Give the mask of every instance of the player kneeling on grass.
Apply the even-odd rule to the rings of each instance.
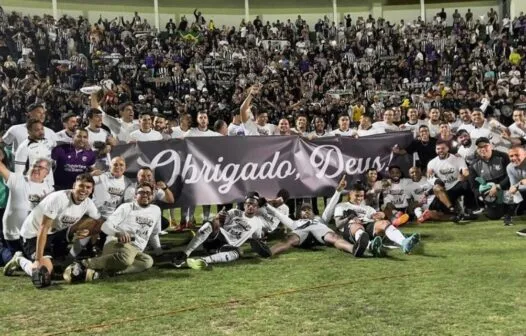
[[[136,188],[134,201],[120,205],[114,213],[109,216],[102,226],[102,231],[108,235],[101,257],[86,259],[68,266],[63,275],[64,279],[69,283],[91,281],[97,278],[102,271],[112,274],[126,274],[142,272],[152,267],[153,263],[152,257],[144,253],[146,247],[149,242],[157,253],[162,252],[158,235],[161,227],[161,211],[159,207],[152,204],[155,188],[150,183],[140,183]]]
[[[336,225],[342,233],[344,238],[354,244],[357,243],[364,252],[368,245],[373,256],[383,256],[381,237],[387,236],[390,240],[399,245],[404,253],[410,253],[419,242],[420,238],[418,233],[406,238],[390,221],[385,219],[385,214],[382,212],[378,212],[373,208],[364,204],[365,191],[363,186],[358,183],[353,185],[349,194],[349,201],[338,204],[335,210],[335,219]],[[369,243],[372,239],[371,245]]]
[[[286,226],[292,230],[286,241],[277,244],[271,247],[270,252],[272,256],[282,253],[294,247],[298,247],[305,243],[309,236],[314,237],[318,243],[333,246],[339,249],[357,256],[364,252],[360,250],[360,244],[352,245],[343,239],[327,226],[331,218],[342,191],[346,186],[345,175],[339,183],[335,193],[328,203],[321,217],[314,215],[312,208],[310,204],[303,205],[300,210],[300,219],[294,221],[270,204],[266,206],[269,213],[276,217]],[[251,242],[252,248],[262,256],[268,253],[268,248],[261,242],[255,240]],[[282,200],[278,199],[271,202],[278,206]]]
[[[100,229],[101,220],[93,222],[93,227],[89,228],[85,226],[80,230],[78,224],[85,214],[94,219],[98,220],[101,216],[94,203],[89,197],[94,187],[94,181],[90,174],[82,174],[77,177],[72,190],[65,190],[54,192],[49,195],[34,208],[24,222],[20,231],[23,242],[23,248],[25,256],[29,257],[33,262],[25,258],[21,252],[17,252],[12,259],[4,268],[4,275],[12,275],[17,268],[21,267],[32,279],[34,285],[38,288],[50,286],[53,267],[52,258],[62,258],[68,255],[68,243],[74,239],[82,239],[91,235]]]
[[[232,209],[227,212],[223,211],[219,212],[211,222],[207,222],[199,229],[182,254],[178,256],[173,260],[173,264],[176,268],[187,267],[194,269],[202,269],[207,268],[209,264],[230,262],[236,260],[240,257],[240,253],[239,248],[250,239],[258,239],[262,237],[264,232],[269,232],[275,228],[274,223],[263,216],[259,214],[260,202],[264,202],[257,192],[251,192],[246,195],[244,206],[244,211],[237,209]],[[190,254],[202,244],[207,250],[217,249],[219,252],[203,258],[188,258]]]

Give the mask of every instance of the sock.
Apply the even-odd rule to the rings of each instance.
[[[405,239],[405,238],[401,232],[397,228],[392,225],[390,225],[385,229],[385,233],[388,238],[392,241],[399,245],[401,245],[403,240]]]
[[[23,257],[20,257],[19,262],[20,267],[22,268],[27,275],[32,276],[33,264],[31,261]]]
[[[92,237],[87,237],[75,241],[73,244],[73,245],[70,250],[70,255],[74,257],[77,257],[82,251],[86,245],[90,242],[91,238]]]
[[[195,236],[192,239],[185,250],[185,254],[188,256],[204,242],[205,242],[212,232],[212,227],[210,223],[205,223],[197,232]]]
[[[418,207],[414,209],[415,216],[418,218],[422,216],[423,214],[422,208]]]
[[[362,229],[358,229],[356,233],[355,234],[355,240],[358,241],[359,241],[360,238],[363,233],[364,235],[365,231]]]
[[[209,264],[216,263],[224,263],[233,261],[238,259],[240,254],[236,251],[231,251],[227,252],[223,252],[217,253],[206,257],[202,259]]]

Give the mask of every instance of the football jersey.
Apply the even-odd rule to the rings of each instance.
[[[151,204],[146,207],[141,207],[135,202],[121,204],[106,220],[102,227],[102,231],[108,235],[108,239],[106,242],[118,240],[114,235],[118,232],[125,232],[130,234],[134,239],[129,243],[141,251],[144,251],[151,237],[159,233],[161,226],[161,209],[156,205]]]
[[[22,142],[28,138],[28,133],[27,128],[25,123],[22,124],[14,125],[9,128],[3,136],[2,139],[3,142],[8,145],[12,145],[12,151],[15,152],[17,151],[18,147]],[[56,142],[56,135],[54,131],[44,126],[44,137],[48,140],[52,142]]]
[[[72,196],[72,190],[62,190],[50,194],[36,206],[25,220],[20,231],[20,235],[27,240],[36,237],[44,216],[53,220],[52,225],[47,234],[51,234],[66,229],[78,222],[85,214],[94,219],[100,219],[100,214],[97,208],[91,199],[87,198],[79,204],[74,204]]]
[[[72,137],[67,133],[65,129],[56,133],[56,139],[57,143],[62,144],[66,143],[68,144],[72,144],[73,140],[73,137]]]
[[[416,182],[412,180],[407,184],[406,189],[408,193],[408,194],[413,200],[417,201],[421,200],[424,195],[424,193],[432,188],[434,186],[424,177],[422,177],[420,181]]]
[[[508,128],[512,137],[526,138],[526,133],[524,129],[516,125],[518,124],[514,123],[513,122]]]
[[[156,141],[163,140],[163,137],[161,133],[153,129],[148,132],[143,132],[139,129],[134,131],[130,133],[129,137],[129,141],[143,142],[152,141]]]
[[[381,128],[374,128],[372,127],[366,130],[362,129],[358,129],[357,131],[357,135],[360,137],[363,137],[376,134],[382,134],[386,132],[385,129]]]
[[[373,208],[367,205],[363,204],[359,205],[348,202],[344,202],[337,205],[334,213],[334,217],[343,217],[345,214],[345,212],[350,210],[355,212],[358,218],[364,223],[371,223],[375,221],[372,217],[377,211]]]
[[[397,125],[393,124],[389,124],[384,121],[379,121],[372,124],[372,127],[378,129],[382,129],[386,132],[393,132],[400,131],[400,129]]]
[[[243,125],[242,124],[238,125],[231,123],[230,123],[228,127],[228,136],[244,136],[245,134],[245,129]]]
[[[447,158],[441,160],[438,156],[430,161],[427,166],[428,170],[432,170],[435,176],[444,182],[446,190],[448,190],[455,186],[459,182],[458,178],[462,168],[467,168],[466,161],[462,158],[449,154]]]
[[[408,207],[408,199],[410,196],[408,192],[408,186],[412,180],[405,178],[401,178],[398,183],[391,182],[389,187],[383,190],[384,204],[390,203],[394,205],[396,209],[400,209]]]
[[[254,120],[250,119],[243,123],[243,126],[245,130],[245,135],[251,136],[266,135],[274,135],[276,131],[277,127],[275,125],[271,124],[268,123],[263,126],[258,125]]]
[[[125,190],[131,186],[131,181],[125,175],[118,178],[113,177],[108,171],[99,176],[94,176],[95,186],[93,196],[93,200],[97,207],[100,211],[103,218],[106,218],[114,212],[118,206],[124,202]]]
[[[184,134],[188,131],[185,131],[181,130],[180,126],[177,126],[172,128],[172,133],[171,135],[172,139],[179,138],[179,139],[184,137]]]
[[[236,247],[241,247],[249,238],[261,238],[265,232],[269,232],[272,228],[273,223],[266,220],[264,217],[256,215],[252,217],[247,217],[244,212],[238,209],[232,209],[227,212],[227,216],[225,220],[225,224],[219,229],[229,245]]]
[[[106,143],[107,140],[110,135],[106,130],[101,128],[97,131],[93,131],[88,127],[84,128],[87,130],[88,134],[88,141],[93,151],[97,149],[93,145],[98,142]]]
[[[99,108],[103,112],[102,116],[102,120],[103,124],[107,126],[119,142],[128,143],[130,140],[130,134],[134,131],[139,129],[139,124],[138,120],[134,120],[128,123],[124,121],[120,118],[116,118],[111,116],[107,114]]]
[[[18,149],[15,154],[15,172],[22,173],[39,158],[44,158],[51,159],[51,151],[56,146],[55,142],[47,139],[42,139],[37,141],[26,139],[19,145]],[[51,174],[51,166],[50,169],[50,176]]]
[[[197,128],[191,128],[186,132],[184,133],[183,137],[204,137],[219,136],[223,136],[219,133],[215,132],[208,129],[206,131],[202,131]]]
[[[345,131],[339,130],[341,129],[336,129],[330,132],[330,135],[349,136],[354,136],[357,134],[356,130],[349,128],[349,129]]]

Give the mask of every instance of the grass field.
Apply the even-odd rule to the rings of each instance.
[[[150,271],[139,275],[105,279],[96,283],[71,286],[57,284],[46,290],[35,290],[27,277],[0,277],[0,335],[265,335],[526,335],[526,260],[525,255],[526,239],[515,236],[515,231],[525,225],[524,221],[518,221],[514,227],[504,227],[500,222],[475,222],[464,225],[436,223],[405,227],[404,232],[421,232],[424,244],[419,253],[404,255],[398,250],[391,250],[388,258],[380,259],[365,258],[359,259],[330,248],[320,248],[313,251],[296,250],[271,260],[260,260],[247,251],[244,259],[231,264],[216,266],[211,271],[177,270],[170,267],[167,256]],[[188,238],[188,234],[170,234],[162,239],[178,245]]]

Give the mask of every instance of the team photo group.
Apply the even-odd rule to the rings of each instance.
[[[431,21],[389,22],[381,18],[346,17],[340,24],[323,17],[311,28],[299,15],[295,21],[264,23],[259,17],[232,27],[217,27],[196,9],[191,21],[184,17],[178,25],[171,20],[160,33],[136,13],[132,21],[102,19],[92,24],[85,18],[28,17],[0,10],[0,132],[2,136],[0,155],[0,266],[11,281],[26,281],[18,275],[26,274],[36,288],[47,288],[54,282],[74,284],[147,271],[161,258],[169,258],[172,268],[209,269],[213,264],[234,262],[245,257],[271,259],[291,249],[330,246],[358,258],[381,258],[393,253],[414,254],[425,240],[417,233],[419,224],[441,221],[462,224],[484,218],[511,226],[524,211],[526,192],[526,60],[525,17],[500,19],[493,9],[483,21],[454,11],[451,25],[446,25],[447,14],[442,10]],[[162,236],[190,232],[192,237],[176,250],[165,247]],[[526,237],[526,230],[521,228],[515,234]]]

